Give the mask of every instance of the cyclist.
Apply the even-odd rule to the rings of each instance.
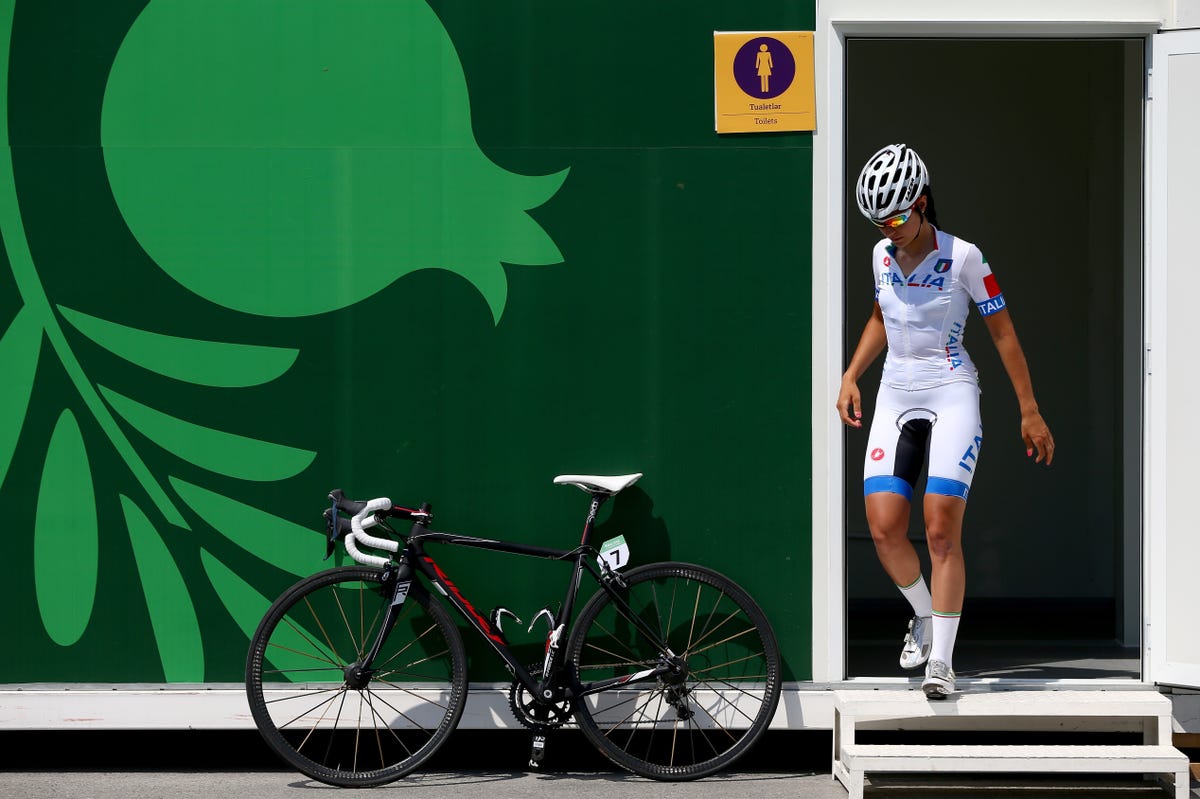
[[[1021,433],[1029,457],[1051,464],[1055,443],[1035,400],[1030,373],[1003,296],[987,262],[976,246],[939,230],[926,166],[914,150],[903,144],[891,144],[871,156],[858,177],[856,193],[859,210],[885,236],[874,247],[875,304],[842,380],[836,407],[845,425],[862,428],[861,397],[856,381],[886,346],[887,351],[864,463],[864,491],[867,521],[882,566],[913,608],[899,663],[905,669],[926,665],[923,690],[930,699],[943,699],[956,689],[952,657],[965,591],[965,568],[961,545],[963,517],[982,442],[976,369],[962,343],[969,308],[973,303],[982,315],[1017,395],[1021,414]],[[928,475],[923,504],[932,573],[927,585],[916,552],[907,537],[912,493],[927,456]]]

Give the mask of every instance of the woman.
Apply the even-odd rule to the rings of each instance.
[[[926,167],[915,151],[903,144],[892,144],[872,155],[860,174],[856,190],[859,209],[885,236],[874,248],[875,305],[843,378],[836,406],[843,423],[855,428],[863,427],[858,377],[888,347],[865,459],[864,490],[867,520],[881,565],[914,609],[899,662],[904,669],[926,666],[923,690],[930,699],[943,699],[955,689],[952,655],[965,592],[965,570],[961,541],[966,501],[982,446],[977,371],[962,344],[969,307],[974,303],[983,317],[1017,395],[1027,455],[1050,465],[1055,444],[1035,399],[1028,367],[997,281],[978,247],[939,230]],[[928,477],[923,503],[932,574],[928,585],[922,575],[917,552],[907,538],[912,493],[928,455]]]

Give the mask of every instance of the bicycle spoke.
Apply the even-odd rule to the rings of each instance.
[[[694,651],[689,653],[690,656],[705,652],[727,643],[728,643],[748,634],[753,634],[756,632],[752,627],[729,636],[726,638],[712,643],[708,645],[703,649]]]
[[[315,655],[311,653],[301,651],[295,648],[271,642],[268,646],[271,651],[278,653],[288,653],[319,662],[324,663],[335,669],[342,669],[342,665],[320,652]],[[293,671],[329,671],[329,668],[322,668],[300,669],[275,669],[270,673],[285,673]]]
[[[709,774],[736,760],[766,729],[778,701],[778,652],[771,631],[754,603],[731,581],[702,567],[679,564],[656,564],[632,570],[625,575],[628,587],[624,603],[599,593],[582,610],[568,650],[580,679],[590,686],[605,685],[604,676],[620,677],[638,663],[662,666],[654,676],[639,683],[645,689],[627,695],[621,684],[598,689],[579,708],[577,718],[581,731],[613,761],[639,774],[660,779],[686,779]],[[627,630],[619,619],[628,616],[642,623]],[[656,625],[662,642],[651,640]]]
[[[447,611],[429,595],[411,595],[381,648],[372,670],[356,688],[348,685],[343,655],[355,656],[359,663],[377,639],[390,602],[381,592],[382,570],[352,566],[332,569],[300,582],[272,605],[254,637],[247,663],[247,691],[255,721],[268,744],[298,770],[325,783],[348,787],[364,787],[389,782],[420,766],[444,743],[462,713],[466,689],[465,655],[458,630]]]
[[[614,702],[613,704],[605,705],[601,711],[602,712],[610,712],[625,705],[638,700],[639,694],[635,694],[628,698]]]
[[[646,753],[645,758],[648,758],[655,739],[655,735],[658,730],[658,722],[661,718],[662,714],[663,700],[663,696],[660,692],[657,697],[657,708],[655,716],[651,721],[648,733],[644,736],[646,739]]]
[[[265,704],[269,705],[284,702],[290,702],[302,697],[309,697],[315,695],[327,693],[336,693],[346,689],[344,685],[337,685],[339,686],[325,689],[309,689],[302,694],[294,694],[290,692],[286,695],[272,699],[265,700]],[[314,708],[320,705],[319,702]]]
[[[340,687],[332,692],[337,695],[325,698],[310,707],[306,710],[296,715],[291,719],[281,724],[277,725],[280,729],[288,728],[297,721],[309,715],[318,708],[331,705],[339,696],[343,695],[345,691],[344,687]],[[274,701],[279,702],[298,698],[300,697],[285,697]],[[321,715],[317,721],[317,725],[324,719],[326,711],[323,710]]]
[[[741,708],[736,702],[732,702],[716,689],[711,686],[710,681],[706,680],[701,680],[697,685],[705,685],[710,687],[717,695],[722,697],[722,701],[734,711],[740,715],[748,721],[752,721],[753,717],[745,712]],[[731,683],[724,683],[721,681],[714,681],[726,685],[728,689],[743,695],[755,701],[761,706],[764,700],[762,696],[747,691]]]
[[[738,616],[739,612],[736,611],[731,613],[724,619],[712,628],[705,631],[703,635],[692,643],[688,650],[689,654],[699,651],[704,651],[693,648],[704,642],[709,636],[713,635],[728,622]],[[730,637],[706,646],[708,648],[718,645],[748,632],[755,632],[754,627],[747,627],[745,630]]]
[[[722,600],[726,599],[727,595],[722,591],[717,590],[715,598],[713,598],[712,605],[705,618],[705,622],[700,635],[698,639],[693,640],[692,644],[696,645],[714,631],[717,628],[710,627],[713,619],[717,613],[718,609],[722,604]],[[734,602],[735,607],[731,612],[731,617],[735,615],[740,615],[741,611]],[[723,620],[717,627],[724,623]]]
[[[625,643],[617,634],[607,628],[601,622],[597,621],[593,624],[607,635],[610,640],[619,644],[630,653],[633,660],[628,661],[630,665],[643,664],[647,662],[629,645]],[[598,649],[615,658],[621,658],[622,655],[602,648],[589,641],[589,645]]]
[[[704,713],[712,723],[712,729],[718,730],[731,740],[736,740],[736,738],[706,707],[694,702],[691,704],[699,711]],[[708,739],[706,728],[697,724],[697,729],[706,740]],[[747,720],[752,717],[746,716]],[[733,709],[737,710],[736,705]]]
[[[700,668],[692,668],[690,673],[695,674],[710,672],[748,661],[754,659],[763,659],[763,653],[759,652],[754,652],[743,657],[737,658],[717,664],[713,664]],[[737,679],[748,680],[755,678],[760,678],[765,679],[766,674],[753,675],[740,674]]]
[[[359,609],[358,615],[359,625],[359,640],[361,645],[357,654],[356,660],[361,660],[366,653],[367,640],[367,629],[365,625],[365,618],[366,614],[365,601],[366,593],[360,585],[360,590],[357,592]],[[374,630],[374,624],[375,620],[372,621],[371,629]],[[377,621],[379,612],[377,608],[376,616]]]
[[[263,668],[263,676],[270,674],[281,675],[294,674],[329,674],[329,666],[313,666],[306,668]],[[304,653],[285,647],[275,647],[275,649],[282,649],[294,654],[304,656]],[[318,657],[313,657],[313,660],[319,660]]]
[[[695,724],[695,735],[690,736],[694,745],[697,738],[703,741],[707,746],[712,755],[719,755],[723,750],[718,748],[710,738],[708,730],[699,724]],[[730,740],[736,740],[728,731],[723,728],[718,726],[717,728],[726,733]],[[712,716],[705,711],[705,713],[711,720]],[[692,720],[688,720],[689,725],[693,724]]]
[[[398,745],[411,757],[413,752],[403,741],[399,735],[374,707],[371,698],[376,698],[390,707],[392,707],[386,700],[381,697],[376,697],[373,693],[365,692],[367,695],[367,701],[373,715],[382,725],[388,732]],[[382,740],[378,735],[378,726],[375,729],[381,756],[381,763],[383,763],[382,744]]]
[[[644,712],[649,703],[660,697],[662,691],[655,691],[650,693],[644,704],[635,708],[622,720],[613,724],[605,735],[610,735],[614,732],[620,729],[622,725],[627,724],[634,715],[640,713],[644,716]],[[636,696],[626,701],[638,702],[638,696]],[[627,702],[622,702],[612,707],[617,707]],[[634,723],[635,727],[642,722],[638,721]]]
[[[268,644],[268,649],[280,649],[292,652],[299,655],[317,660],[322,660],[337,668],[342,668],[336,653],[331,655],[322,650],[321,645],[310,637],[307,630],[295,622],[290,617],[286,617],[282,620],[289,628],[307,643],[311,645],[319,656],[304,653],[273,641]]]
[[[360,637],[356,643],[353,628],[347,616],[337,591],[335,590],[331,592],[333,600],[341,617],[346,630],[347,635],[350,640],[350,645],[356,656],[356,661],[363,653],[362,638]],[[359,617],[361,630],[361,622],[363,614],[361,609],[362,595],[361,586],[357,592],[359,596],[360,606],[360,610]]]
[[[363,703],[360,692],[360,698],[358,704],[358,710],[357,721],[354,732],[354,744],[353,751],[352,770],[358,771],[358,758],[362,725],[362,713]]]
[[[313,726],[297,748],[298,752],[303,751],[305,746],[324,718],[324,712],[321,718]],[[341,712],[345,701],[345,691],[342,691],[337,712],[332,725],[335,730],[338,722],[341,716]],[[333,736],[330,734],[323,762],[328,763],[333,740]]]
[[[416,728],[424,731],[428,731],[428,727],[409,716],[408,714],[394,706],[382,695],[375,692],[371,694],[390,709],[398,716],[406,720]],[[412,697],[420,701],[442,709],[447,706],[430,700],[425,699],[407,690],[400,690],[399,692]]]
[[[394,660],[407,652],[412,647],[417,644],[426,636],[437,629],[436,625],[432,625],[417,636],[410,642],[379,664],[377,670],[386,667]],[[419,660],[411,662],[407,665],[415,665],[446,654],[447,650],[443,650],[436,655],[427,655]]]
[[[304,601],[309,610],[314,622],[336,660],[345,663],[349,662],[341,657],[333,643],[321,620],[317,615],[308,597],[305,597]]]
[[[668,642],[673,623],[674,611],[676,602],[677,586],[673,584],[668,608],[667,620],[664,626],[663,622],[661,609],[659,605],[658,594],[658,585],[652,582],[651,587],[654,608],[659,619],[659,636],[664,642]]]
[[[373,730],[378,756],[379,765],[382,767],[386,765],[386,761],[383,749],[383,740],[378,726],[376,725]],[[371,711],[373,716],[378,717],[371,700],[372,698],[370,692],[365,692],[365,698]],[[389,726],[384,723],[384,729],[391,731]],[[399,738],[393,734],[393,737]],[[378,720],[383,721],[380,717]]]
[[[609,664],[589,664],[587,668],[610,668],[639,666],[645,668],[655,665],[653,662],[643,659],[632,660],[628,659],[622,659],[621,655],[599,646],[592,642],[587,643],[588,649],[600,652],[614,658],[618,658],[617,662]]]
[[[695,626],[695,622],[698,615],[701,594],[703,586],[697,582],[696,591],[696,596],[688,634],[684,650],[685,652],[691,649]]]

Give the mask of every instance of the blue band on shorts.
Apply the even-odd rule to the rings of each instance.
[[[966,500],[968,496],[969,486],[962,482],[952,479],[930,476],[927,481],[926,494],[935,494],[956,497]]]
[[[901,478],[888,475],[878,475],[869,477],[864,480],[864,496],[883,492],[900,494],[911,501],[913,490],[912,486]]]

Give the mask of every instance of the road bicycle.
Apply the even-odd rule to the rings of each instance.
[[[517,721],[533,731],[530,766],[540,763],[549,731],[571,723],[612,762],[637,774],[660,780],[685,780],[707,776],[733,763],[761,737],[774,715],[781,689],[779,648],[768,620],[750,595],[725,576],[702,566],[672,562],[653,563],[626,570],[630,547],[621,535],[593,548],[591,538],[600,506],[642,477],[634,474],[618,476],[562,475],[554,483],[578,486],[592,497],[579,546],[564,550],[434,531],[429,504],[410,510],[385,498],[352,502],[337,489],[326,512],[327,558],[339,542],[358,564],[325,570],[296,583],[273,603],[252,638],[246,664],[247,695],[255,723],[270,747],[290,765],[311,778],[336,786],[363,787],[392,782],[420,767],[438,751],[461,718],[468,690],[467,661],[462,635],[444,601],[498,654],[512,677],[508,704]],[[503,622],[521,623],[511,611],[499,606],[484,616],[425,549],[429,542],[560,561],[572,566],[562,602],[539,611],[529,629],[542,620],[548,622],[543,657],[535,664],[523,663],[514,653],[503,631]],[[574,614],[584,574],[595,582],[596,590]],[[387,521],[412,521],[410,532],[401,536]],[[377,526],[387,537],[365,531]]]

